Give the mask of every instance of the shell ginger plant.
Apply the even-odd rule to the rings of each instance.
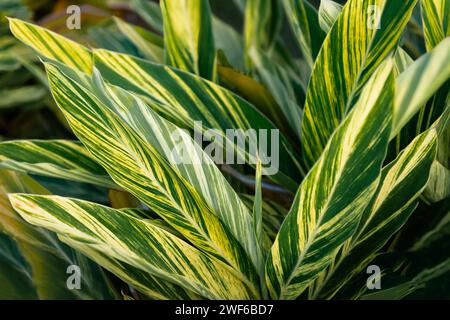
[[[450,180],[448,143],[450,55],[450,8],[447,0],[348,0],[344,6],[323,0],[318,11],[305,0],[240,0],[245,29],[242,35],[212,13],[208,0],[160,0],[160,7],[141,1],[132,1],[151,26],[151,31],[115,18],[116,25],[126,40],[134,46],[134,54],[124,49],[115,51],[79,44],[41,27],[13,18],[9,21],[12,34],[37,52],[44,64],[52,96],[79,141],[51,140],[14,140],[0,143],[1,167],[36,176],[46,176],[91,184],[110,190],[110,204],[101,204],[67,197],[7,189],[12,207],[27,223],[54,232],[60,241],[87,257],[150,299],[261,299],[404,298],[450,270],[448,255],[433,265],[417,265],[413,262],[437,246],[448,217],[448,201]],[[250,147],[257,137],[248,132],[269,132],[270,150],[279,160],[275,171],[267,168],[268,153]],[[408,39],[412,27],[426,43],[426,52],[415,56]],[[382,269],[381,289],[366,284],[368,266]],[[246,163],[240,164],[214,162],[218,153],[231,150]],[[416,223],[424,210],[437,222],[419,230]],[[215,154],[202,141],[213,131],[215,136]],[[243,144],[226,133],[230,131],[247,134]],[[281,36],[283,22],[290,25],[289,39]],[[183,162],[175,159],[173,150],[183,150]]]

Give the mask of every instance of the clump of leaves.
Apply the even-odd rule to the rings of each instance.
[[[12,18],[9,26],[16,37],[37,51],[44,63],[52,95],[79,141],[49,140],[19,140],[0,143],[0,166],[11,170],[87,183],[110,189],[110,206],[53,195],[39,195],[27,192],[9,194],[12,206],[25,221],[56,233],[61,241],[88,257],[151,299],[189,299],[404,298],[443,275],[450,267],[448,255],[433,264],[412,268],[410,264],[437,244],[448,226],[449,166],[449,104],[450,50],[448,1],[420,1],[426,52],[413,61],[401,37],[419,1],[349,0],[343,7],[329,0],[322,2],[318,11],[305,0],[247,0],[243,6],[244,27],[243,36],[212,14],[208,1],[161,0],[161,7],[142,1],[132,1],[152,30],[114,20],[128,45],[106,49],[86,47],[43,28]],[[261,155],[227,137],[226,129],[279,130],[280,169],[276,174],[263,176],[265,169],[258,160]],[[247,161],[244,166],[216,165],[192,136],[214,128],[223,138],[222,148],[230,144]],[[380,265],[386,275],[382,291],[368,292],[366,268],[372,264]],[[422,229],[410,227],[423,209],[442,212]],[[295,56],[281,36],[285,16],[291,28],[291,37],[302,57]],[[167,151],[181,145],[189,161],[175,162]],[[178,129],[184,129],[176,139],[172,133]]]

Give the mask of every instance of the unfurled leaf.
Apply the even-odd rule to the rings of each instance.
[[[41,55],[49,59],[61,62],[87,73],[92,73],[92,54],[87,48],[75,42],[46,29],[11,17],[9,20],[11,32],[12,32],[14,36],[35,50]]]
[[[253,151],[244,149],[226,136],[227,129],[236,129],[243,134],[251,130],[267,133],[268,142],[276,138],[277,130],[273,124],[250,104],[231,92],[213,83],[192,75],[164,66],[155,64],[126,55],[114,53],[104,50],[95,50],[95,64],[106,81],[148,98],[152,102],[151,107],[166,119],[183,128],[204,132],[209,129],[217,129],[217,134],[222,136],[222,141],[235,146],[236,150],[248,164],[256,164],[257,154]],[[280,132],[279,137],[279,143],[272,146],[279,152],[279,162],[283,164],[276,173],[268,176],[269,178],[290,190],[295,190],[297,186],[296,179],[299,175],[299,167],[294,156],[295,152],[284,136]],[[269,157],[269,150],[259,150],[260,158]],[[196,120],[201,126],[194,127]],[[252,137],[249,138],[252,143],[256,143]],[[266,170],[265,162],[262,170]],[[265,156],[260,152],[265,151]]]
[[[76,80],[69,76],[75,71],[61,69],[54,65],[48,63],[46,66],[52,91],[56,101],[64,113],[75,133],[95,158],[106,170],[115,182],[138,198],[201,250],[229,264],[239,276],[251,286],[257,278],[252,262],[241,245],[203,197],[159,151],[157,147],[148,141],[121,118],[115,111],[119,112],[126,106],[116,105],[121,99],[109,99],[107,94],[93,90],[94,86],[91,79],[79,73]],[[87,112],[90,117],[84,117]]]
[[[283,224],[272,248],[266,264],[266,280],[268,289],[272,298],[287,299],[295,299],[304,291],[333,260],[336,252],[355,231],[363,212],[378,184],[382,162],[384,159],[392,123],[392,101],[394,94],[394,81],[392,71],[392,62],[390,61],[381,66],[374,74],[365,87],[352,111],[332,136],[323,154],[300,186],[288,215]]]
[[[325,34],[320,27],[318,14],[316,10],[308,1],[302,0],[282,0],[288,21],[296,37],[296,40],[310,69],[312,69],[315,60],[318,54],[324,40]]]
[[[117,186],[111,179],[103,168],[95,161],[87,150],[79,143],[71,141],[59,140],[15,140],[15,141],[0,142],[0,167],[18,171],[23,173],[46,176],[95,184],[101,186],[113,188],[117,188]]]
[[[195,292],[202,296],[213,299],[241,299],[250,297],[247,289],[228,269],[222,262],[208,256],[164,230],[109,208],[92,203],[53,196],[36,196],[21,194],[10,195],[11,201],[15,209],[30,223],[44,227],[84,245],[88,251],[93,248],[105,255],[131,265],[169,282],[179,285]]]
[[[418,204],[418,198],[425,187],[427,183],[431,165],[436,155],[437,139],[436,130],[431,129],[417,137],[393,162],[383,168],[379,185],[372,199],[362,215],[357,231],[347,242],[338,258],[317,283],[313,297],[317,298],[324,297],[331,297],[355,275],[363,271],[375,257],[377,251],[383,247],[386,243],[406,222]]]
[[[167,64],[182,70],[190,72],[210,80],[214,79],[216,71],[215,62],[216,56],[209,3],[205,0],[192,1],[188,0],[161,0],[161,7],[164,24],[164,34],[166,58]]]

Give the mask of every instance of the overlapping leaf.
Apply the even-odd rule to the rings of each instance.
[[[168,65],[196,74],[206,79],[215,79],[215,60],[216,56],[209,3],[205,0],[192,1],[188,0],[162,0],[161,7],[164,24],[164,34],[166,61]]]
[[[402,31],[410,16],[417,0],[397,1],[367,0],[350,0],[344,7],[342,13],[327,36],[319,53],[312,74],[307,94],[302,123],[302,140],[304,151],[305,162],[310,168],[320,156],[329,138],[356,101],[363,87],[373,72],[385,58],[389,56],[395,48]],[[377,22],[377,15],[379,19],[379,30]]]
[[[56,61],[60,61],[72,67],[87,73],[92,73],[92,54],[87,48],[75,42],[46,29],[17,19],[12,18],[9,19],[10,25],[10,29],[14,36],[37,51],[40,54],[48,58]]]
[[[307,1],[301,0],[282,0],[287,18],[296,37],[297,42],[310,69],[312,69],[314,63],[324,40],[325,34],[320,27],[319,22],[318,14],[314,7]]]
[[[19,277],[14,279],[15,288],[8,288],[7,282],[2,281],[2,288],[0,295],[12,295],[17,291],[17,298],[48,299],[109,299],[113,297],[107,286],[104,275],[98,266],[89,261],[84,257],[73,251],[58,240],[54,234],[41,228],[32,226],[22,219],[13,209],[8,198],[8,193],[19,192],[26,192],[38,194],[49,194],[46,190],[32,179],[27,176],[2,169],[0,173],[0,231],[8,235],[14,240],[18,257],[14,258],[11,252],[5,252],[0,249],[0,259],[14,259],[14,263],[3,261],[0,265],[20,271],[29,283],[29,292],[21,291],[21,281]],[[66,271],[69,265],[78,265],[83,271],[80,290],[69,290],[66,283],[68,275]],[[10,273],[7,277],[11,277],[14,273]]]
[[[384,246],[391,236],[404,225],[416,207],[418,198],[427,184],[431,165],[436,155],[437,137],[436,130],[432,129],[418,136],[398,157],[398,158],[383,169],[379,185],[372,199],[363,214],[360,223],[356,232],[343,248],[338,258],[327,272],[323,274],[314,291],[312,297],[333,297],[336,293],[347,281],[367,267],[377,251]]]
[[[110,105],[118,102],[101,99],[92,91],[90,86],[82,82],[92,81],[79,73],[80,80],[76,81],[70,77],[70,72],[66,73],[54,65],[48,64],[46,66],[53,95],[59,106],[63,111],[75,133],[96,159],[106,170],[116,183],[133,194],[153,210],[200,249],[228,263],[233,268],[237,275],[251,286],[257,279],[253,264],[245,252],[242,246],[234,237],[226,225],[219,218],[205,201],[201,194],[159,153],[157,148],[147,141],[110,109]],[[117,106],[117,111],[124,107]]]
[[[428,51],[435,47],[446,37],[450,36],[450,0],[421,0],[421,8],[424,33],[426,46]]]
[[[343,6],[340,4],[331,0],[321,0],[319,10],[318,12],[319,16],[319,23],[322,29],[323,30],[327,33],[330,31],[333,25],[342,11]]]
[[[394,94],[394,83],[391,60],[381,66],[374,74],[365,87],[354,109],[333,135],[324,152],[319,160],[302,183],[297,193],[290,211],[283,224],[272,248],[266,264],[266,283],[272,298],[294,299],[303,292],[306,288],[332,261],[336,252],[355,231],[360,218],[378,183],[382,163],[384,159],[391,127],[392,115],[392,102]]]
[[[213,83],[192,75],[167,67],[155,64],[133,57],[104,50],[96,50],[94,54],[96,66],[106,81],[148,98],[152,101],[151,106],[162,116],[180,127],[192,130],[194,126],[194,121],[200,122],[202,132],[211,129],[217,129],[225,142],[235,146],[236,150],[247,163],[255,164],[258,155],[251,150],[247,150],[234,143],[226,134],[227,129],[240,129],[236,134],[244,134],[249,130],[267,133],[267,140],[270,141],[277,130],[272,123],[247,102],[229,91]],[[282,164],[277,173],[268,177],[281,184],[290,190],[295,190],[298,185],[295,181],[298,176],[299,167],[294,156],[295,152],[282,134],[279,134],[279,142],[275,149],[279,151],[279,159]],[[259,155],[261,159],[269,155],[267,149],[265,156],[259,149]],[[251,136],[249,140],[255,145],[259,145]],[[267,163],[263,163],[263,170]]]
[[[164,230],[109,208],[92,203],[54,196],[37,196],[21,194],[15,194],[10,196],[11,201],[15,209],[30,223],[44,227],[60,234],[86,246],[88,253],[91,247],[107,256],[121,261],[193,291],[202,296],[212,299],[223,299],[250,298],[249,294],[243,283],[234,276],[223,263],[211,258]]]
[[[0,143],[0,167],[18,171],[25,173],[59,178],[76,181],[90,183],[101,186],[113,188],[117,188],[117,186],[111,179],[103,168],[96,162],[85,148],[79,143],[71,141],[59,140],[14,140]]]

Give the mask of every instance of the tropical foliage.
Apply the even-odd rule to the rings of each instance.
[[[25,128],[5,127],[0,148],[0,298],[11,299],[366,299],[449,298],[450,257],[448,253],[450,215],[450,0],[359,0],[310,2],[306,0],[253,0],[225,2],[203,0],[119,1],[91,1],[105,13],[96,18],[84,11],[80,31],[64,32],[65,15],[41,19],[39,24],[30,22],[34,9],[17,0],[7,0],[0,4],[1,16],[8,17],[0,30],[0,117],[4,124],[37,115]],[[262,140],[254,135],[230,137],[229,132],[269,132],[270,149],[279,159],[275,173],[267,168],[268,151],[249,147]],[[79,291],[67,288],[67,266],[79,266],[83,280]],[[373,265],[381,269],[381,287],[373,288],[368,281]],[[231,150],[243,161],[220,162],[216,156]],[[205,137],[214,132],[216,148],[213,155]],[[174,150],[183,150],[183,162],[174,158]],[[222,13],[230,9],[232,20]]]

